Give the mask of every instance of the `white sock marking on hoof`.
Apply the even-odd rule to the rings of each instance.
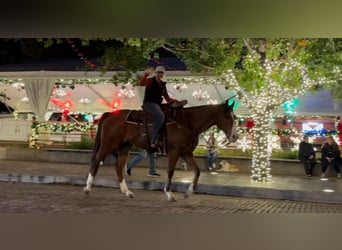
[[[134,193],[129,190],[126,184],[125,180],[124,178],[120,184],[120,188],[121,192],[125,194],[127,197],[132,198],[134,197]]]
[[[84,192],[88,193],[92,190],[91,189],[93,182],[94,179],[92,175],[89,173],[88,176],[86,183],[86,187],[84,188]]]
[[[164,188],[164,191],[167,197],[167,200],[170,201],[176,201],[175,197],[171,191],[166,191],[166,188]]]

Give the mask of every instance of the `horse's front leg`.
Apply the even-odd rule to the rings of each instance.
[[[176,201],[176,199],[174,195],[171,191],[172,178],[174,174],[175,168],[176,163],[178,159],[178,156],[174,156],[170,151],[168,155],[169,161],[169,163],[167,172],[168,176],[168,180],[166,183],[165,188],[164,186],[164,191],[167,197],[167,200],[170,201]]]
[[[171,181],[172,177],[170,178],[171,177],[167,177],[169,178],[164,188],[164,191],[167,197],[167,200],[170,201],[176,201],[176,199],[174,195],[171,191]],[[171,171],[168,171],[168,176],[170,172]]]
[[[184,161],[192,168],[194,172],[194,176],[193,181],[189,186],[187,190],[184,194],[184,197],[187,198],[196,190],[198,181],[200,175],[200,171],[198,166],[193,155],[191,153],[191,155],[183,157]]]
[[[127,185],[123,176],[123,170],[128,158],[128,154],[121,154],[118,158],[117,162],[116,163],[116,170],[119,183],[121,192],[125,194],[127,197],[132,198],[134,197],[134,193],[129,190]]]

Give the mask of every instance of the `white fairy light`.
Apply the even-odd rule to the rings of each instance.
[[[192,94],[193,97],[197,100],[209,99],[210,97],[210,96],[207,91],[204,91],[201,89],[197,90],[194,90]]]
[[[247,150],[252,148],[251,142],[252,142],[247,136],[243,136],[242,138],[237,140],[236,142],[237,144],[237,148],[242,150],[244,152]]]
[[[91,103],[91,100],[87,98],[81,98],[79,101],[80,104],[84,104],[85,105]]]
[[[63,97],[67,95],[65,90],[60,88],[55,89],[52,93],[52,95],[53,95],[58,98],[59,97]]]
[[[340,144],[340,139],[338,135],[332,135],[335,141],[339,146]]]
[[[132,84],[125,84],[123,85],[122,85],[120,90],[117,94],[118,97],[122,97],[126,99],[128,99],[134,97],[135,95]]]
[[[23,89],[24,89],[25,85],[24,83],[20,82],[13,82],[11,85],[19,91]]]
[[[187,89],[188,88],[186,84],[184,83],[180,84],[182,83],[177,83],[173,85],[173,88],[179,92],[183,92],[182,91]]]
[[[293,143],[293,148],[291,148],[291,151],[294,151],[299,150],[299,145],[301,142],[302,141],[300,137],[296,136],[290,136],[290,139]]]
[[[215,99],[209,99],[207,102],[207,104],[212,105],[218,104],[218,101]]]
[[[28,103],[29,100],[28,97],[24,97],[20,100],[24,103]]]
[[[281,138],[277,135],[269,135],[269,145],[268,149],[270,153],[271,154],[274,149],[279,150],[281,150],[280,139]]]

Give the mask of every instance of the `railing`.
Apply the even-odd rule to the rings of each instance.
[[[0,119],[0,140],[3,141],[11,141],[28,142],[30,134],[30,121],[23,120],[7,119]]]
[[[41,123],[32,123],[31,127],[30,148],[39,148],[49,146],[64,146],[69,143],[74,142],[82,142],[83,139],[89,141],[94,138],[96,130],[96,125],[91,124],[87,123],[58,123],[45,122]]]
[[[55,147],[59,148],[60,147],[64,147],[69,144],[79,142],[85,141],[89,141],[93,139],[91,135],[88,133],[76,131],[66,132],[49,132],[45,131],[43,132],[39,132],[37,138],[35,142],[36,147]]]

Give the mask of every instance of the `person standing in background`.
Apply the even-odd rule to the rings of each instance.
[[[149,156],[149,171],[148,176],[151,177],[160,177],[160,174],[157,173],[155,168],[156,154],[157,153],[153,153],[149,154],[145,149],[141,149],[139,153],[130,161],[126,164],[126,171],[127,175],[131,176],[131,172],[133,167],[140,162],[140,161],[148,156]]]

